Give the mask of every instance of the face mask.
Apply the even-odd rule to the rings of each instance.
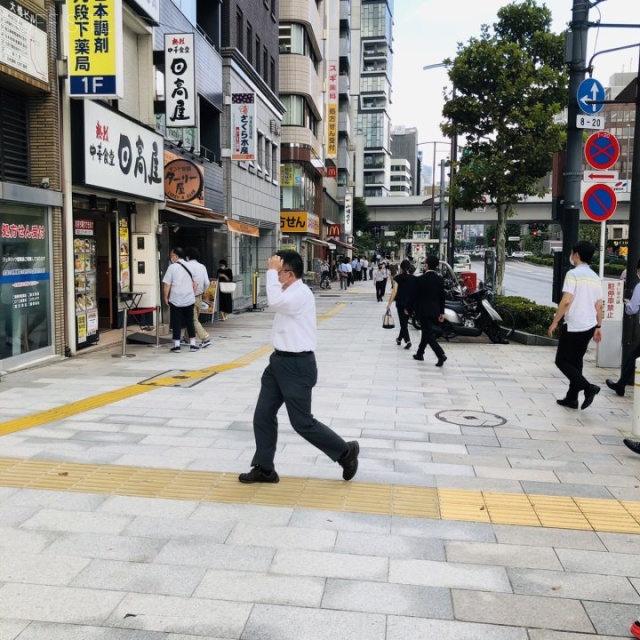
[[[575,266],[575,264],[572,254],[569,258],[569,263],[570,261],[571,266]]]

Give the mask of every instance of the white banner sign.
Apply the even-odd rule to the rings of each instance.
[[[255,93],[232,93],[231,116],[231,146],[232,154],[231,159],[241,161],[253,161],[256,159],[255,140]]]
[[[87,100],[84,105],[84,148],[85,184],[158,201],[164,201],[164,168],[163,137],[152,131],[92,101]]]
[[[344,223],[344,233],[347,235],[353,233],[353,226],[352,203],[352,195],[348,192],[345,196]]]
[[[178,34],[165,34],[164,38],[165,60],[165,109],[167,126],[173,128],[196,127],[196,114],[197,98],[195,76],[195,60],[194,33],[180,33]]]
[[[48,59],[47,26],[45,19],[14,0],[0,0],[0,62],[10,67],[44,82],[48,82]]]

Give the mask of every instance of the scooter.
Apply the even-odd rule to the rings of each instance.
[[[492,343],[509,344],[507,339],[513,332],[512,318],[505,321],[488,300],[486,288],[473,293],[462,295],[458,300],[445,300],[444,322],[440,323],[434,323],[434,334],[448,341],[457,336],[479,336],[485,333]],[[411,318],[411,322],[416,329],[420,329],[420,320],[414,313]]]

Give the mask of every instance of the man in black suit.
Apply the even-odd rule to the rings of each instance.
[[[435,271],[440,263],[436,255],[428,255],[426,259],[427,270],[420,276],[415,281],[408,309],[409,314],[415,310],[421,324],[421,339],[417,352],[412,357],[416,360],[423,361],[427,344],[438,358],[435,366],[442,367],[447,358],[441,346],[437,341],[433,331],[433,322],[444,322],[445,292],[443,278]]]

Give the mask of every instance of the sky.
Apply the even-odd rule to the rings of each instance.
[[[445,140],[439,127],[442,120],[443,88],[449,83],[446,69],[422,70],[425,65],[440,63],[447,57],[455,57],[458,42],[466,43],[471,37],[479,37],[481,24],[492,24],[497,21],[497,13],[500,7],[509,3],[504,0],[399,0],[395,0],[393,76],[392,80],[393,100],[390,111],[393,126],[400,125],[417,128],[420,142]],[[589,22],[632,24],[640,25],[640,0],[605,0],[589,11]],[[595,59],[593,76],[608,87],[610,75],[619,72],[638,71],[638,47],[624,51],[601,55]],[[590,28],[588,34],[588,59],[597,51],[632,44],[640,43],[640,29]],[[551,10],[553,17],[553,32],[560,33],[565,29],[572,16],[573,0],[547,0],[543,3]],[[432,165],[434,144],[422,145],[426,165]],[[447,151],[447,146],[435,145],[437,152],[436,165]]]

